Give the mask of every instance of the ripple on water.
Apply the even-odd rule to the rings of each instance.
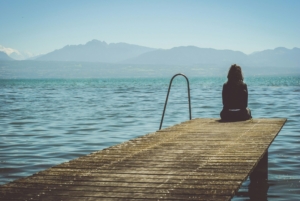
[[[158,129],[169,83],[169,79],[96,79],[92,80],[18,80],[0,81],[0,185],[15,179],[26,176],[58,164],[154,131]],[[289,119],[269,149],[269,174],[267,200],[298,200],[300,184],[299,172],[300,166],[300,134],[299,122],[300,118],[300,93],[299,78],[270,78],[248,77],[247,81],[249,92],[249,105],[255,118],[285,117]],[[220,78],[194,78],[190,80],[192,103],[192,118],[201,117],[219,118],[219,114],[222,108],[221,93],[222,85],[225,80]],[[186,85],[179,78],[172,87],[166,111],[163,127],[170,126],[189,119]],[[238,195],[231,200],[249,200],[248,189],[250,183],[248,179],[243,184]]]

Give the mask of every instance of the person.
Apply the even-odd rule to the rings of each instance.
[[[223,86],[222,95],[223,108],[220,114],[222,122],[223,121],[242,121],[247,120],[252,118],[251,114],[251,110],[248,107],[248,93],[247,84],[243,82],[243,76],[241,67],[235,64],[233,64],[230,68],[227,76],[228,80]]]

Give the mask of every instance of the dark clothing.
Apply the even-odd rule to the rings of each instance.
[[[238,83],[232,83],[228,82],[223,85],[222,97],[223,105],[223,109],[220,114],[222,120],[229,121],[247,120],[251,118],[251,112],[249,108],[247,108],[248,104],[248,93],[247,86],[246,84],[242,82]]]
[[[223,109],[220,114],[222,121],[241,121],[248,120],[252,118],[251,114],[251,110],[248,108],[240,110],[229,110]]]

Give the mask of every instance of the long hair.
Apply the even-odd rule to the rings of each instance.
[[[230,68],[227,76],[229,84],[230,83],[243,83],[243,78],[244,80],[241,67],[235,64],[232,64]]]

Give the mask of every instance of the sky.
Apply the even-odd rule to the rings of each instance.
[[[30,52],[34,55],[45,54],[68,45],[84,44],[94,39],[111,43],[122,42],[155,48],[169,49],[173,47],[192,45],[203,48],[226,49],[241,51],[247,54],[268,49],[273,49],[277,47],[284,47],[289,48],[300,47],[300,0],[294,0],[190,0],[99,0],[42,0],[0,0],[0,47],[14,50]]]

